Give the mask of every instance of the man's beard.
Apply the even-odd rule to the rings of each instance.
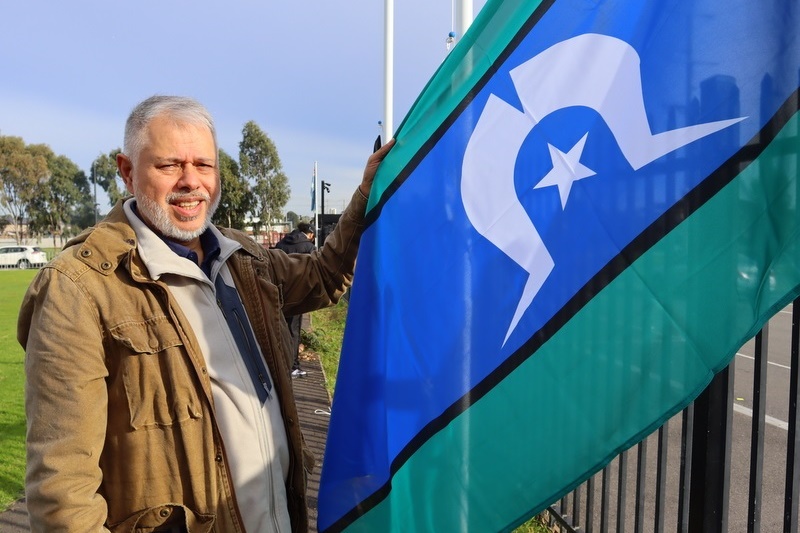
[[[209,203],[204,222],[198,229],[191,231],[181,229],[174,225],[170,218],[166,207],[161,206],[152,199],[136,190],[135,197],[140,214],[163,236],[178,242],[188,242],[202,235],[211,223],[212,217],[219,205],[221,194],[218,193],[212,202],[210,196],[204,193],[193,192],[189,193],[169,193],[165,199],[168,204],[186,197],[196,198],[200,197]],[[183,219],[189,221],[197,217]]]

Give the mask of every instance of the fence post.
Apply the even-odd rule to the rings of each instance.
[[[692,457],[688,521],[690,532],[716,533],[726,533],[728,517],[729,473],[729,456],[732,414],[732,389],[729,385],[734,365],[733,360],[728,367],[717,374],[703,393],[694,402],[694,426],[692,448]]]

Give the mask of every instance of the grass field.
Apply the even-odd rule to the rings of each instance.
[[[347,310],[347,304],[346,300],[341,300],[338,305],[311,313],[311,329],[301,331],[301,340],[307,349],[317,354],[324,372],[328,393],[332,397],[335,386]]]
[[[23,364],[24,354],[16,339],[16,324],[20,304],[25,291],[36,273],[36,270],[0,270],[0,510],[4,509],[22,495],[23,490],[25,459],[25,421],[23,396],[24,374]]]

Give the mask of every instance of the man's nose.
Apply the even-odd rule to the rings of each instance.
[[[187,163],[182,166],[181,176],[177,184],[178,187],[183,190],[194,190],[200,187],[200,174],[196,166],[190,163]]]

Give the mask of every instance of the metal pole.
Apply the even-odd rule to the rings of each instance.
[[[792,306],[792,313],[790,355],[791,365],[789,391],[789,410],[788,417],[789,425],[787,439],[784,510],[784,531],[798,531],[798,494],[800,494],[800,466],[796,458],[800,444],[800,433],[798,429],[800,425],[800,299],[795,299]]]
[[[457,34],[457,42],[461,40],[461,39],[468,29],[473,20],[473,5],[472,0],[456,0],[455,12],[455,26]]]
[[[733,400],[732,387],[732,378],[735,358],[730,365],[716,375],[708,386],[694,402],[694,427],[692,447],[692,463],[688,517],[689,531],[701,531],[705,533],[725,533],[728,529],[728,504],[730,473],[729,474]]]
[[[98,220],[98,214],[97,191],[97,180],[96,163],[96,159],[92,165],[92,170],[94,186],[94,224],[96,227]]]
[[[322,190],[320,191],[321,197],[320,209],[324,219],[325,212],[325,193],[327,189],[328,191],[327,187],[331,184],[325,182],[324,179],[321,183],[321,188]],[[324,220],[322,220],[319,222],[324,223]]]
[[[394,31],[393,22],[394,0],[385,0],[384,27],[385,33],[384,84],[385,90],[384,113],[383,127],[384,135],[384,143],[393,137],[393,51]]]
[[[319,188],[317,168],[317,162],[315,160],[313,170],[314,192],[314,220],[315,234],[318,235],[320,234],[319,218],[318,213],[319,211],[317,201],[319,197]]]

